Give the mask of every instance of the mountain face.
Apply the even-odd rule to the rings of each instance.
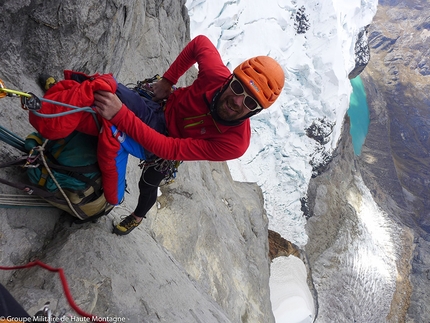
[[[0,208],[0,262],[2,266],[23,265],[36,258],[53,267],[63,268],[75,302],[84,311],[103,317],[123,318],[129,322],[274,322],[269,295],[269,264],[268,221],[264,208],[261,190],[254,184],[233,182],[225,163],[194,162],[181,165],[176,182],[163,188],[157,206],[152,209],[146,221],[129,235],[120,238],[112,233],[112,222],[133,211],[138,195],[137,183],[141,172],[136,159],[130,158],[127,177],[129,191],[124,202],[96,223],[74,224],[72,218],[53,208]],[[43,94],[36,81],[40,74],[48,73],[61,80],[64,68],[88,73],[112,73],[122,83],[135,82],[158,73],[162,74],[189,40],[189,21],[184,1],[149,0],[145,1],[6,1],[2,3],[0,46],[0,77],[8,88]],[[58,277],[53,273],[36,267],[15,271],[0,271],[0,281],[32,316],[47,302],[55,314],[77,315],[67,303]],[[19,98],[0,98],[0,124],[23,138],[34,130],[28,124],[27,112],[20,109]],[[18,181],[26,177],[22,169],[7,168],[0,171],[0,177]],[[2,161],[20,155],[13,148],[0,141]],[[17,193],[14,189],[1,185],[0,193]],[[189,83],[195,71],[185,77],[181,84]]]
[[[430,23],[428,17],[422,13],[429,9],[428,1],[408,1],[399,3],[383,0],[378,7],[378,12],[369,31],[369,43],[371,47],[372,59],[363,75],[363,79],[368,97],[372,107],[371,116],[371,132],[365,144],[359,163],[365,170],[363,177],[366,183],[375,193],[375,199],[389,211],[395,220],[408,230],[413,231],[413,243],[398,241],[404,250],[413,249],[410,260],[410,303],[406,318],[414,322],[428,322],[430,318],[430,308],[426,299],[430,297],[428,260],[430,256],[430,117],[429,109],[430,103],[430,71],[429,67]]]
[[[428,261],[430,253],[429,237],[430,157],[430,133],[428,52],[430,24],[424,12],[429,9],[426,1],[379,1],[377,13],[368,29],[370,60],[360,76],[365,86],[370,114],[369,131],[360,156],[354,156],[346,121],[342,137],[333,159],[324,172],[311,180],[308,193],[309,217],[307,225],[309,240],[306,248],[318,301],[318,316],[316,322],[428,322],[430,318],[428,301],[430,294]]]

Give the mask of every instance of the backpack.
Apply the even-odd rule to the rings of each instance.
[[[78,222],[85,222],[107,214],[112,210],[113,206],[106,201],[103,192],[100,170],[97,163],[97,137],[75,131],[65,139],[47,140],[35,131],[25,138],[25,148],[29,153],[29,158],[38,162],[32,167],[27,167],[27,174],[30,182],[48,193],[40,196],[52,205],[78,218]],[[40,152],[40,147],[44,148]]]

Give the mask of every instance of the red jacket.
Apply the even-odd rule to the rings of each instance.
[[[198,78],[191,86],[178,89],[171,94],[166,104],[165,115],[169,137],[162,135],[152,129],[145,124],[124,106],[120,110],[110,122],[129,135],[145,148],[161,158],[172,160],[199,160],[222,161],[238,158],[243,155],[249,146],[251,132],[249,119],[236,126],[227,126],[216,123],[209,112],[209,107],[204,98],[210,103],[215,93],[225,82],[231,73],[223,63],[217,50],[206,36],[198,36],[188,44],[163,76],[172,83],[176,84],[178,80],[193,64],[198,63],[199,71]]]

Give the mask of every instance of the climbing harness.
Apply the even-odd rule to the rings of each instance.
[[[154,77],[144,79],[143,81],[137,81],[137,83],[130,83],[126,84],[126,87],[136,92],[141,96],[151,100],[154,96],[154,93],[152,89],[153,84],[161,80],[161,77],[157,74],[153,76]],[[173,93],[177,88],[174,84],[171,89]],[[162,105],[166,102],[164,101],[165,102],[161,102],[161,106]]]
[[[108,322],[104,318],[93,315],[84,311],[78,307],[73,298],[70,291],[68,283],[66,277],[62,268],[55,268],[48,265],[38,260],[19,266],[0,266],[0,270],[12,270],[25,269],[30,268],[35,266],[39,266],[47,270],[52,272],[56,272],[59,274],[64,293],[69,304],[73,310],[81,316],[90,319],[85,321],[98,322]]]

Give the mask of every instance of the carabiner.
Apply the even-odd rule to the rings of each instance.
[[[25,110],[32,110],[36,111],[40,109],[41,107],[41,102],[39,98],[37,96],[30,92],[26,93],[30,95],[30,97],[21,96],[21,107]]]

